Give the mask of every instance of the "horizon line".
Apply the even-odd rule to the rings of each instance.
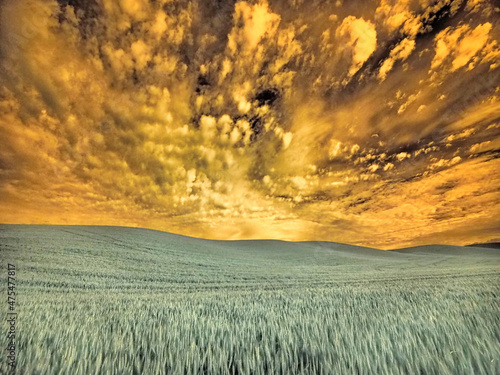
[[[350,246],[381,251],[395,251],[430,246],[443,246],[466,247],[484,247],[490,244],[492,245],[500,243],[496,241],[473,243],[462,245],[438,243],[429,243],[418,245],[402,247],[397,247],[384,249],[371,246],[367,246],[343,242],[320,240],[303,240],[299,241],[287,240],[276,238],[259,238],[237,239],[216,239],[192,236],[163,230],[145,227],[124,225],[92,224],[62,224],[40,223],[6,223],[0,222],[0,226],[53,226],[90,227],[99,227],[122,228],[147,230],[179,236],[193,239],[209,241],[235,242],[252,241],[276,241],[290,243],[304,243],[319,242],[337,244]]]

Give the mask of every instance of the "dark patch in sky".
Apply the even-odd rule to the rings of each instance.
[[[98,26],[98,18],[101,10],[96,0],[57,0],[60,5],[61,11],[58,16],[59,23],[66,21],[66,16],[65,12],[67,7],[69,6],[73,7],[79,22],[78,26],[79,26],[81,36],[85,40],[92,36],[92,35]]]
[[[431,12],[428,18],[423,20],[424,30],[420,32],[417,36],[425,38],[432,38],[447,27],[450,26],[450,20],[457,16],[460,16],[467,2],[465,0],[458,9],[455,14],[452,15],[451,10],[451,5],[445,5],[439,9],[435,12]]]
[[[265,89],[261,91],[257,94],[255,98],[258,102],[258,106],[269,105],[273,105],[275,101],[279,99],[280,95],[279,91],[276,89],[273,88],[269,89]]]
[[[206,77],[202,75],[199,75],[197,81],[197,85],[195,90],[199,95],[201,92],[206,90],[209,85],[210,87],[210,83]]]

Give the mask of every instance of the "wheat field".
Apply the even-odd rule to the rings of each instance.
[[[18,374],[255,374],[500,374],[500,253],[495,249],[433,246],[395,251],[384,251],[331,243],[315,242],[290,243],[278,241],[208,241],[143,229],[109,227],[0,225],[1,285],[6,285],[8,263],[15,264],[17,271],[16,307],[18,314],[16,337]],[[0,373],[8,373],[5,353],[1,359]],[[7,346],[6,334],[1,334],[2,349]],[[2,318],[2,330],[7,333],[7,321]]]

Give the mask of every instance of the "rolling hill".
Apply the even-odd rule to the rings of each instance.
[[[270,240],[226,241],[204,240],[151,230],[134,228],[89,226],[0,225],[0,254],[3,285],[7,285],[7,263],[16,267],[16,292],[18,369],[23,373],[52,374],[276,374],[417,374],[495,374],[500,373],[500,351],[498,317],[500,305],[500,256],[497,250],[478,247],[427,246],[387,251],[326,242],[287,242]],[[0,345],[7,347],[7,335],[2,335]],[[1,361],[0,372],[6,373],[6,361]],[[3,329],[9,328],[5,319]]]

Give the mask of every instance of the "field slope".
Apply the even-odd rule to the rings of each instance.
[[[117,227],[0,225],[1,283],[7,286],[7,263],[16,265],[16,309],[19,313],[16,329],[18,373],[27,374],[444,374],[500,374],[500,251],[481,247],[430,246],[388,251],[325,242],[241,241],[209,241],[144,229]],[[0,374],[8,372],[5,352],[0,359]],[[0,337],[1,348],[7,347],[6,333]],[[7,321],[2,319],[2,328],[7,332]],[[5,313],[8,305],[4,302],[1,311]]]

